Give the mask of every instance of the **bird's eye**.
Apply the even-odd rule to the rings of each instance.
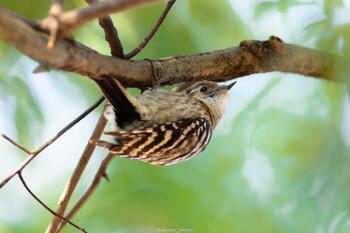
[[[206,92],[207,91],[207,87],[201,87],[200,91],[202,92]]]

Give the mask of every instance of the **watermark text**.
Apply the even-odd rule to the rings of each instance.
[[[157,230],[157,232],[167,232],[184,233],[192,233],[190,232],[194,233],[194,230],[190,227],[158,227]]]

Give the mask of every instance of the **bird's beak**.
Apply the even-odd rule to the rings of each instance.
[[[230,90],[236,83],[236,81],[228,85],[224,86],[227,90]]]

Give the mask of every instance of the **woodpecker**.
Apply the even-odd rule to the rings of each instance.
[[[92,143],[98,146],[105,148],[115,155],[143,161],[155,165],[168,165],[187,160],[197,155],[205,149],[211,138],[213,131],[224,114],[227,103],[228,96],[228,92],[236,82],[226,85],[221,86],[214,82],[208,81],[201,81],[189,85],[177,87],[172,90],[162,90],[158,89],[145,91],[137,97],[130,95],[117,79],[105,78],[95,80],[99,88],[106,98],[108,103],[104,116],[108,120],[111,130],[104,133],[114,139],[113,143],[100,140],[93,140]]]

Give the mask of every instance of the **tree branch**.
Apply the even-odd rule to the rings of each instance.
[[[112,13],[115,13],[127,10],[136,6],[148,3],[157,2],[161,0],[108,0],[110,1],[96,2],[87,7],[80,9],[67,12],[60,15],[59,20],[62,28],[68,28],[72,29],[80,27],[84,25],[97,18],[105,17]]]
[[[71,219],[75,214],[91,196],[94,192],[98,186],[102,178],[108,179],[106,172],[106,170],[109,164],[115,156],[115,155],[109,153],[106,157],[101,163],[99,168],[91,184],[85,192],[80,198],[79,200],[69,212],[65,217],[67,219]],[[61,221],[59,227],[58,225],[57,233],[64,227],[66,223],[65,221]]]
[[[48,17],[40,22],[24,19],[20,20],[13,14],[0,7],[0,37],[11,44],[24,54],[39,62],[42,67],[72,72],[93,78],[111,77],[118,78],[125,86],[145,88],[157,84],[164,85],[187,81],[211,80],[219,82],[251,74],[278,71],[296,73],[341,82],[348,82],[348,78],[344,75],[335,79],[340,69],[347,70],[346,75],[350,70],[345,58],[298,46],[285,43],[277,37],[272,36],[266,41],[242,41],[238,47],[222,50],[186,56],[177,56],[155,60],[131,61],[115,58],[116,57],[129,59],[137,54],[150,40],[156,32],[176,0],[169,0],[168,5],[149,34],[140,45],[124,57],[122,44],[119,39],[117,31],[108,15],[114,12],[119,12],[144,3],[155,2],[160,0],[119,0],[99,2],[95,0],[85,0],[92,5],[85,8],[63,13],[63,0],[52,0],[52,5]],[[43,150],[74,125],[74,121],[36,150],[32,151],[26,149],[5,135],[0,135],[17,147],[30,155],[15,171],[0,184],[0,188],[6,184],[13,176],[18,175],[27,191],[41,204],[54,215],[45,232],[50,233],[61,231],[67,221],[85,233],[85,230],[73,224],[69,220],[94,192],[103,177],[107,178],[105,170],[113,157],[110,153],[102,162],[90,186],[65,218],[63,216],[73,192],[94,150],[94,146],[88,143],[73,174],[59,200],[57,213],[51,210],[34,195],[26,184],[22,176],[22,170]],[[71,40],[59,40],[61,32],[63,36],[70,35],[71,30],[86,24],[97,17],[105,31],[106,38],[110,45],[113,57],[104,56]],[[101,116],[90,139],[99,138],[106,123],[105,119]],[[51,37],[48,39],[36,31],[50,33]]]
[[[59,16],[63,12],[63,8],[64,0],[52,0],[50,9],[49,14],[50,15]]]
[[[90,140],[95,139],[99,139],[101,135],[106,124],[106,120],[102,113],[89,140],[87,144],[83,153],[80,158],[74,171],[63,192],[62,193],[60,198],[58,202],[58,207],[56,210],[57,215],[63,216],[70,199],[89,161],[92,155],[96,145],[90,144]],[[45,232],[48,233],[56,233],[59,224],[61,220],[61,218],[55,215],[47,228]]]
[[[111,20],[110,16],[106,16],[104,17],[100,17],[99,19],[99,23],[100,25],[103,29],[105,34],[105,38],[109,44],[111,51],[112,56],[122,58],[124,58],[124,52],[122,44],[119,38],[118,32],[114,25],[112,20]],[[90,5],[97,2],[99,1],[97,0],[84,0]]]
[[[176,0],[169,0],[164,10],[154,26],[150,32],[138,46],[133,50],[127,54],[125,56],[126,59],[129,59],[137,55],[148,43],[153,37],[157,31],[164,20],[168,13],[172,7]]]
[[[58,19],[62,13],[63,11],[63,6],[64,0],[52,0],[51,5],[49,12],[49,16],[47,19],[49,20],[50,24],[50,28],[48,28],[50,32],[50,38],[48,42],[48,48],[52,48],[56,42],[58,38],[57,38],[59,31],[60,25]]]
[[[2,133],[0,133],[1,138],[2,137],[18,148],[24,152],[28,154],[31,154],[32,152],[26,148],[16,142],[12,139],[10,138],[6,135]],[[1,185],[0,188],[2,187]]]
[[[85,111],[79,116],[65,127],[61,130],[54,136],[42,145],[36,149],[32,151],[25,149],[24,151],[29,154],[29,156],[6,178],[0,183],[0,189],[5,185],[15,176],[25,168],[35,157],[50,145],[61,136],[82,119],[95,109],[104,99],[102,96],[97,102]],[[10,142],[22,150],[23,147],[19,145],[12,140]],[[8,140],[10,139],[5,136],[5,135],[1,134],[1,136]]]
[[[70,221],[66,218],[57,214],[38,198],[30,189],[26,183],[22,175],[22,172],[19,172],[18,175],[20,180],[27,191],[36,201],[52,214],[55,216],[59,217],[59,218],[63,219],[64,222],[69,224],[71,225],[80,231],[83,232],[87,233],[85,229],[82,228]]]
[[[111,52],[111,54],[113,57],[117,57],[123,59],[124,57],[124,50],[121,42],[119,36],[118,31],[114,26],[113,22],[110,17],[106,18],[100,18],[99,21],[100,26],[102,27],[105,33],[105,38],[106,40],[109,44]]]
[[[59,40],[54,48],[50,49],[46,47],[47,40],[23,22],[0,8],[0,37],[10,43],[20,51],[48,68],[73,72],[94,78],[106,76],[118,78],[126,86],[143,88],[152,86],[156,84],[166,85],[186,81],[197,81],[205,79],[220,82],[251,74],[276,71],[295,73],[341,82],[348,82],[346,75],[334,79],[339,70],[346,70],[350,74],[350,69],[345,58],[298,46],[284,43],[275,36],[266,41],[243,41],[239,47],[187,56],[177,56],[156,60],[130,61],[102,55],[64,40]]]

